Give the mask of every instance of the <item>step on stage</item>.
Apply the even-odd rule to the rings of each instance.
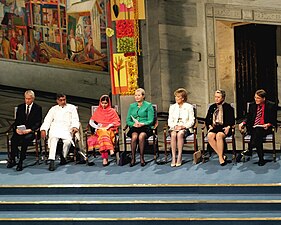
[[[120,167],[112,161],[109,166],[103,168],[101,159],[95,159],[96,165],[91,167],[84,164],[76,164],[72,163],[62,166],[58,166],[54,172],[48,171],[48,166],[43,163],[34,166],[31,158],[25,161],[25,169],[18,173],[15,168],[7,169],[5,164],[0,164],[1,173],[0,180],[0,224],[18,224],[22,225],[43,224],[61,224],[65,225],[80,224],[162,224],[217,224],[281,224],[281,182],[280,168],[281,162],[278,157],[276,162],[268,161],[265,166],[260,167],[256,164],[257,160],[256,155],[248,162],[235,164],[229,163],[223,167],[219,165],[217,157],[212,157],[209,162],[192,165],[191,155],[184,155],[185,159],[184,163],[181,167],[171,168],[170,163],[163,165],[158,165],[151,161],[151,156],[146,156],[147,165],[143,168],[137,163],[133,168],[128,165]],[[265,156],[270,159],[273,155],[269,154]]]

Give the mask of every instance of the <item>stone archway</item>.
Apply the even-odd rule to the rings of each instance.
[[[256,24],[281,25],[281,10],[273,9],[265,7],[263,8],[259,8],[222,4],[206,4],[205,10],[206,20],[207,60],[208,78],[208,83],[209,93],[212,93],[219,87],[229,90],[233,89],[233,92],[228,94],[227,100],[236,104],[235,77],[235,67],[233,27],[245,24],[250,24],[254,23]],[[222,51],[219,50],[224,47],[224,40],[228,38],[233,38],[233,41],[227,43],[228,46]],[[213,96],[209,94],[209,101],[212,101]],[[281,74],[278,77],[280,81]],[[229,66],[225,66],[226,63]]]

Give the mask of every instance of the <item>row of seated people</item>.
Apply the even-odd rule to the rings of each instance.
[[[243,157],[252,155],[253,148],[256,148],[259,158],[258,165],[261,166],[265,165],[263,146],[266,137],[270,134],[270,138],[273,144],[273,155],[274,161],[276,160],[274,130],[276,126],[277,120],[277,112],[276,105],[266,99],[266,92],[262,89],[256,91],[254,97],[254,102],[250,103],[248,107],[248,112],[245,119],[239,125],[239,129],[243,135],[243,150],[241,154],[236,157],[236,153],[235,138],[234,134],[235,130],[235,123],[234,108],[229,104],[225,102],[226,92],[220,89],[215,91],[214,97],[215,103],[210,105],[204,122],[205,124],[202,130],[202,143],[203,155],[204,153],[205,143],[208,143],[210,147],[218,156],[219,163],[222,167],[226,165],[228,161],[225,152],[226,142],[232,143],[233,153],[233,159],[238,163]],[[194,134],[190,135],[190,132],[195,120],[193,107],[187,102],[187,93],[185,89],[180,88],[174,92],[176,103],[170,106],[169,113],[168,125],[170,133],[170,141],[172,153],[172,159],[171,166],[174,167],[180,166],[182,162],[182,154],[183,144],[189,140],[192,144],[193,142],[195,151],[196,149],[197,142]],[[249,142],[249,149],[245,150],[245,142]],[[207,129],[207,136],[204,135],[204,129]],[[247,129],[247,133],[245,133],[245,126]],[[178,150],[178,155],[176,155],[176,150]],[[193,133],[197,132],[195,129]],[[164,138],[164,144],[166,139]]]
[[[45,139],[48,133],[49,162],[50,160],[49,171],[55,170],[55,160],[58,140],[63,140],[63,148],[60,165],[66,164],[66,157],[70,148],[73,144],[73,135],[79,130],[79,118],[77,110],[74,105],[66,103],[66,96],[63,94],[57,94],[57,105],[52,107],[46,116],[41,126],[42,114],[42,108],[34,102],[35,96],[33,91],[30,90],[25,92],[25,103],[18,106],[14,127],[14,133],[11,140],[11,149],[8,162],[7,167],[11,168],[17,165],[16,171],[22,171],[28,142],[35,138],[36,130],[40,129],[42,138]],[[145,166],[144,151],[146,139],[153,134],[155,122],[155,111],[151,103],[145,101],[145,93],[144,89],[140,88],[135,91],[135,102],[130,105],[127,115],[126,122],[129,128],[127,135],[130,139],[131,149],[131,157],[130,166],[133,167],[136,163],[136,150],[139,149],[141,166]],[[246,119],[239,125],[239,129],[243,129],[246,124],[248,132],[251,134],[250,146],[248,151],[242,152],[242,155],[250,155],[253,148],[257,148],[259,159],[258,165],[263,166],[265,163],[263,154],[262,141],[263,137],[272,131],[270,128],[276,124],[276,111],[275,104],[266,100],[266,92],[263,90],[258,90],[255,94],[255,102],[250,105],[248,114]],[[120,119],[116,111],[112,108],[109,96],[105,95],[100,98],[99,106],[92,116],[89,123],[95,130],[94,134],[87,140],[87,149],[92,149],[99,148],[103,161],[103,167],[108,165],[108,155],[114,155],[115,134],[120,124]],[[225,138],[231,135],[235,123],[234,110],[229,104],[225,102],[225,93],[222,89],[215,92],[215,103],[210,106],[205,121],[208,141],[213,150],[217,153],[220,165],[223,166],[227,164],[227,158],[224,152],[224,148]],[[187,92],[183,87],[174,92],[176,103],[170,106],[168,123],[169,129],[172,158],[171,167],[182,166],[182,151],[184,142],[184,138],[191,134],[191,129],[195,121],[194,109],[192,105],[187,102]],[[18,151],[18,145],[22,146],[18,164],[15,159]],[[20,128],[25,124],[25,129]]]

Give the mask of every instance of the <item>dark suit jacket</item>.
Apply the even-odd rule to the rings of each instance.
[[[18,106],[16,114],[16,117],[14,125],[14,129],[15,129],[20,125],[25,125],[27,129],[32,129],[30,130],[34,131],[40,128],[42,121],[42,107],[33,102],[27,121],[26,118],[26,103],[18,105]]]
[[[264,121],[266,125],[266,123],[270,123],[275,126],[277,125],[277,111],[276,106],[273,102],[266,100],[265,103]],[[249,110],[247,114],[246,120],[245,120],[248,133],[249,131],[250,133],[252,129],[255,121],[257,110],[257,105],[255,102],[251,102],[249,106]]]
[[[232,127],[235,123],[234,111],[233,107],[229,104],[228,103],[224,103],[222,106],[223,108],[223,127],[227,127],[228,126]],[[209,125],[212,125],[213,121],[213,114],[217,108],[217,105],[214,103],[209,107],[207,115],[205,119],[206,126],[207,130],[209,129]]]

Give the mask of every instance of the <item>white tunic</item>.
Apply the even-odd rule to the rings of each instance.
[[[71,104],[67,104],[63,107],[62,107],[58,105],[52,107],[47,114],[41,127],[40,130],[44,130],[47,132],[49,129],[48,138],[48,142],[51,142],[52,137],[53,138],[60,138],[70,140],[72,140],[72,136],[71,131],[72,128],[76,128],[79,129],[79,118],[77,110],[75,106]]]

